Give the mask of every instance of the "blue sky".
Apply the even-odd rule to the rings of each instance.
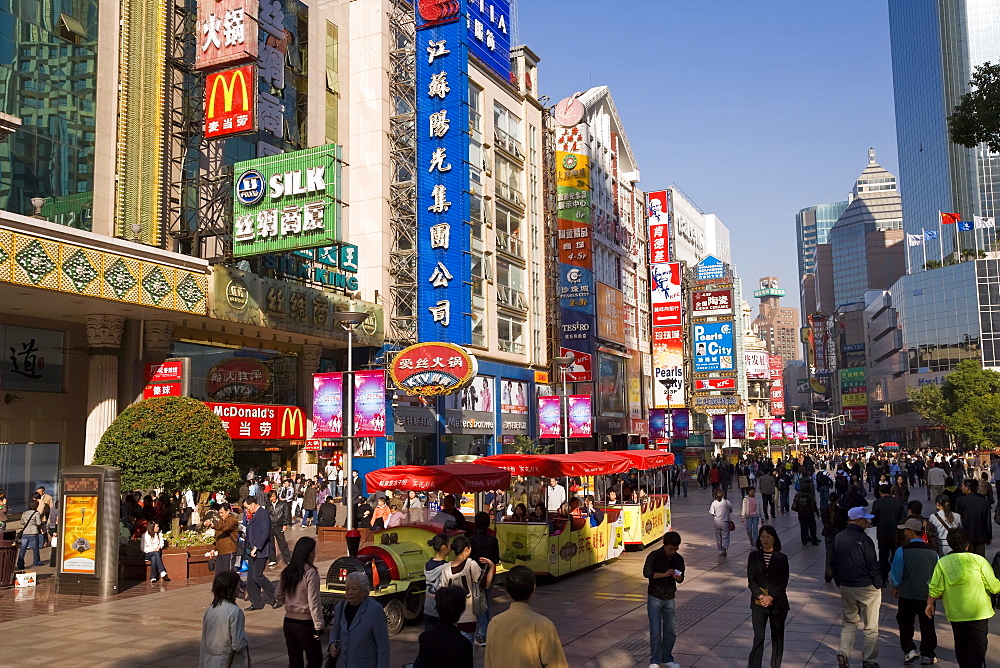
[[[878,162],[898,176],[887,10],[885,0],[645,0],[519,0],[517,37],[540,55],[539,91],[555,101],[591,86],[608,85],[641,170],[641,188],[651,191],[675,183],[704,211],[717,214],[732,232],[733,259],[748,295],[760,276],[777,275],[788,294],[787,305],[799,305],[794,214],[805,206],[843,200],[867,163],[867,149],[874,146]]]

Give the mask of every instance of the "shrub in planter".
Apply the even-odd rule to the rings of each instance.
[[[218,417],[201,402],[187,397],[156,397],[139,402],[127,408],[109,427],[99,442],[93,463],[121,468],[121,489],[163,488],[169,490],[224,490],[235,489],[239,483],[239,473],[234,463],[232,442]]]

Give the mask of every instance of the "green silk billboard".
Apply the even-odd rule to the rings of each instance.
[[[339,244],[341,240],[341,222],[342,154],[340,146],[332,144],[239,162],[234,165],[233,219],[233,256],[238,257],[323,247]]]

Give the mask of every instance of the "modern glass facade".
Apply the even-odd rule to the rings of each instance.
[[[0,145],[0,208],[22,214],[32,214],[31,197],[44,197],[47,201],[42,213],[50,221],[90,231],[93,193],[98,6],[95,0],[51,0],[47,2],[23,2],[0,0],[0,111],[23,119],[21,128]]]
[[[983,144],[975,149],[966,149],[949,141],[946,120],[962,94],[968,91],[968,82],[975,67],[987,61],[996,62],[1000,55],[1000,12],[994,0],[889,0],[889,14],[901,192],[903,197],[907,234],[921,234],[923,229],[938,230],[938,211],[958,212],[967,221],[974,215],[997,216],[996,195],[1000,188],[1000,157],[989,153]],[[946,228],[942,230],[943,254],[947,257],[955,248],[956,228]],[[977,240],[973,231],[962,233],[961,248],[970,250]],[[978,232],[978,246],[985,246],[984,233]]]
[[[800,282],[804,274],[815,272],[815,260],[814,256],[816,244],[826,244],[830,230],[850,203],[846,201],[813,206],[800,210],[796,216],[796,226],[798,246],[798,264]]]
[[[892,289],[893,304],[897,310],[906,360],[903,370],[911,374],[951,371],[960,362],[967,359],[979,360],[986,367],[1000,366],[1000,260],[977,260],[903,276]]]

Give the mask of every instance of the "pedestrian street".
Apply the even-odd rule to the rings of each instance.
[[[35,593],[7,589],[0,591],[0,666],[33,665],[61,665],[82,660],[94,666],[197,666],[202,614],[211,600],[209,579],[138,585],[111,601],[101,602],[52,594],[44,568],[39,570],[43,578]],[[749,545],[738,516],[727,558],[718,556],[708,509],[711,493],[694,485],[688,497],[673,499],[673,527],[683,535],[680,550],[686,561],[685,581],[678,586],[676,661],[683,667],[745,666],[752,642],[750,598],[745,571]],[[556,622],[570,666],[612,668],[649,666],[645,582],[641,572],[645,555],[658,544],[644,552],[626,553],[615,562],[540,586],[530,601],[533,607]],[[840,598],[836,586],[823,580],[824,546],[801,546],[795,515],[785,515],[775,521],[792,572],[787,592],[791,606],[786,629],[783,666],[835,666],[840,632]],[[253,666],[286,666],[287,658],[282,630],[282,611],[268,608],[246,614]],[[903,666],[895,618],[895,601],[886,589],[881,613],[878,662],[883,666]],[[391,640],[391,667],[400,667],[414,659],[422,624],[411,624]],[[939,604],[936,618],[940,666],[955,666],[952,633]],[[996,617],[990,622],[991,638],[987,665],[1000,665],[1000,622]],[[335,555],[321,543],[318,566],[324,575]],[[506,609],[509,600],[499,588],[493,601],[494,615]],[[859,666],[862,635],[859,630],[851,665]],[[477,665],[482,665],[483,649],[475,648]],[[924,489],[915,489],[913,497],[924,501]],[[739,491],[734,489],[733,506],[739,508]],[[300,529],[290,529],[291,539],[306,532]],[[268,576],[275,581],[278,570],[268,570]],[[770,648],[766,648],[764,660],[768,666]]]

